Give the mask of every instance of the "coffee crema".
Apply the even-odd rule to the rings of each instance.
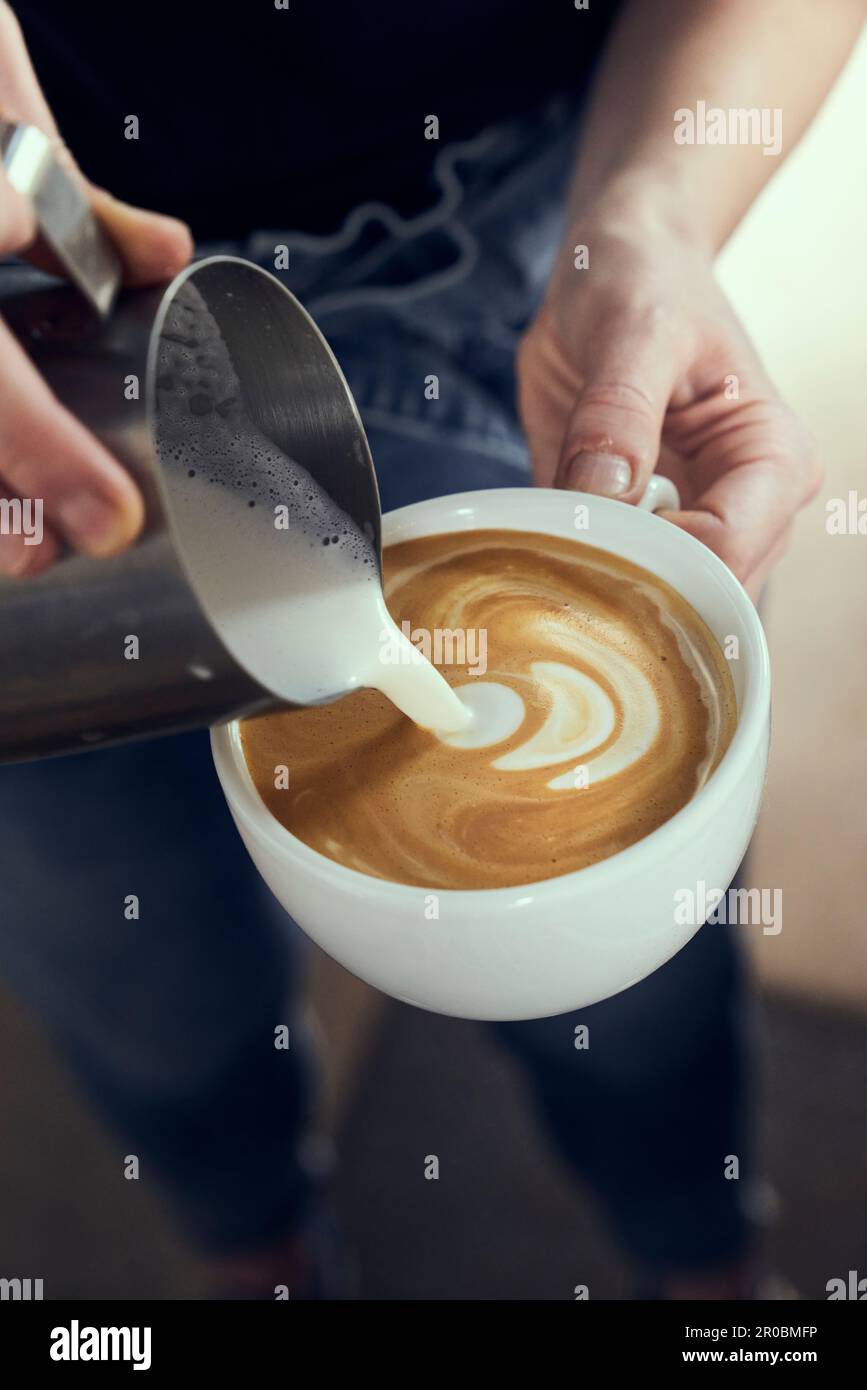
[[[476,713],[469,732],[442,738],[415,726],[377,691],[363,690],[327,706],[270,715],[242,723],[243,750],[256,788],[272,815],[294,835],[327,857],[370,876],[433,889],[480,889],[521,885],[557,877],[605,859],[647,835],[683,807],[714,770],[733,736],[737,717],[736,695],[726,660],[705,622],[673,588],[639,566],[579,541],[511,530],[479,530],[429,536],[386,547],[383,560],[386,603],[396,623],[408,622],[413,633],[452,634],[451,653],[461,655],[461,634],[486,634],[486,671],[471,675],[480,665],[441,665],[442,674]]]

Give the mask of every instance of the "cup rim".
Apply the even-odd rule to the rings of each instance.
[[[559,876],[502,888],[450,889],[401,883],[367,874],[334,861],[300,840],[271,814],[259,796],[243,755],[238,718],[211,729],[212,751],[217,772],[233,813],[250,835],[265,843],[285,864],[296,864],[308,875],[344,889],[355,896],[386,898],[396,907],[421,893],[434,893],[457,908],[491,903],[497,911],[525,905],[541,893],[548,897],[571,896],[596,889],[602,880],[614,874],[618,880],[641,872],[658,859],[687,818],[706,822],[747,770],[765,736],[770,704],[770,659],[764,631],[755,606],[738,580],[719,557],[695,537],[648,511],[630,507],[634,525],[670,528],[677,545],[682,545],[712,571],[718,583],[737,608],[739,618],[754,650],[746,676],[736,729],[726,752],[704,785],[674,815],[634,843],[598,862]],[[625,510],[626,503],[569,490],[520,488],[480,489],[427,499],[393,510],[383,516],[383,544],[390,544],[396,528],[406,533],[400,536],[440,534],[424,523],[416,529],[412,524],[423,515],[426,521],[435,508],[454,515],[461,507],[476,508],[481,499],[492,502],[520,501],[525,510],[519,526],[508,528],[501,522],[474,520],[471,529],[517,529],[552,535],[550,528],[533,524],[531,498],[545,498],[546,509],[552,495],[569,499],[570,508],[582,500],[596,508]]]

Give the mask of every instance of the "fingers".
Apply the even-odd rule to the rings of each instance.
[[[790,545],[794,529],[793,522],[785,530],[782,535],[769,552],[744,582],[748,593],[757,606],[759,602],[765,585],[771,573]]]
[[[172,278],[191,258],[193,247],[190,231],[180,220],[122,203],[84,177],[69,150],[63,144],[33,68],[20,27],[9,5],[0,0],[0,113],[7,119],[33,124],[57,142],[57,155],[69,173],[80,183],[96,215],[115,244],[124,262],[126,283],[133,286],[149,284]],[[0,173],[0,251],[21,251],[29,247],[28,259],[41,268],[59,274],[59,265],[45,245],[33,244],[37,234],[36,222],[27,201],[13,190]]]
[[[84,179],[76,169],[75,176],[81,179],[94,212],[111,239],[123,262],[125,284],[132,287],[149,285],[172,279],[190,260],[194,249],[192,236],[186,224],[172,217],[126,204]],[[63,269],[47,246],[38,240],[26,250],[26,258],[32,264],[51,273],[63,275]]]
[[[9,496],[0,480],[0,573],[15,578],[28,578],[37,576],[49,567],[59,555],[61,547],[56,535],[45,527],[40,508],[34,508],[33,501]]]
[[[563,422],[568,418],[581,383],[580,375],[568,361],[562,345],[550,326],[550,314],[544,306],[519,343],[516,361],[518,408],[530,451],[534,478],[540,486],[553,487],[563,439]]]
[[[35,214],[28,200],[14,189],[0,168],[0,254],[5,255],[19,250],[30,244],[38,233]]]
[[[147,285],[171,279],[189,262],[193,253],[193,240],[190,230],[182,221],[166,215],[138,208],[118,200],[106,191],[87,183],[92,209],[115,244],[124,262],[126,284],[133,286]]]
[[[106,556],[119,552],[134,539],[144,521],[141,494],[125,470],[55,397],[4,324],[0,323],[0,498],[41,499],[48,543],[41,562],[21,555],[21,547],[10,543],[18,537],[5,536],[7,564],[31,570],[51,563],[58,537],[76,551],[95,556]]]
[[[94,557],[114,554],[133,541],[143,522],[143,501],[133,481],[108,452],[56,399],[5,326],[0,321],[0,572],[21,577],[39,574],[51,564],[65,545]],[[56,142],[56,156],[83,190],[123,260],[126,284],[143,285],[172,278],[190,259],[193,248],[189,230],[178,220],[124,205],[86,180],[63,144],[29,58],[19,24],[9,4],[0,0],[0,116],[34,125]],[[28,201],[16,192],[0,169],[0,253],[26,253],[33,263],[57,274],[63,271],[39,237],[36,221]],[[22,526],[25,507],[30,521],[39,504],[39,534]]]
[[[9,120],[31,123],[50,136],[57,136],[57,128],[33,68],[19,23],[9,4],[0,0],[0,92],[2,96],[2,116]]]
[[[706,481],[688,510],[663,514],[709,546],[744,584],[768,572],[768,558],[783,545],[796,512],[816,494],[823,477],[808,430],[784,404],[773,399],[750,402],[739,414],[721,424],[700,447],[691,467]]]
[[[631,501],[638,501],[657,462],[663,423],[684,353],[657,314],[651,312],[616,315],[606,326],[565,429],[554,485]]]
[[[51,136],[56,136],[56,127],[33,70],[16,16],[4,0],[0,0],[0,116],[9,120],[31,122]],[[29,244],[36,235],[36,220],[28,201],[12,187],[0,169],[0,252],[7,253],[19,250]]]

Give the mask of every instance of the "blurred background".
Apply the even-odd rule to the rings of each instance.
[[[720,278],[782,392],[814,430],[827,471],[822,493],[799,518],[794,545],[775,573],[764,608],[775,675],[773,747],[767,795],[746,882],[783,892],[783,931],[776,937],[744,929],[761,988],[759,1110],[767,1187],[762,1196],[772,1261],[804,1297],[824,1297],[827,1280],[867,1266],[867,938],[864,921],[867,892],[867,536],[828,536],[825,503],[854,489],[867,497],[865,360],[867,208],[867,41],[863,40],[814,128],[756,205],[720,259]],[[564,1175],[544,1141],[510,1063],[481,1028],[387,1002],[311,949],[310,998],[324,1036],[327,1059],[323,1120],[339,1146],[338,1205],[357,1252],[362,1298],[570,1298],[576,1281],[588,1283],[594,1298],[629,1296],[629,1274],[585,1195]],[[124,1181],[116,1143],[100,1129],[31,1018],[5,992],[0,995],[0,1242],[5,1273],[44,1278],[48,1297],[194,1298],[200,1290],[193,1261],[177,1242],[149,1183]],[[436,1153],[450,1155],[439,1182],[419,1183],[415,1176],[434,1136]]]

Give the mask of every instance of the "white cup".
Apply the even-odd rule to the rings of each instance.
[[[649,835],[603,861],[560,877],[517,887],[474,890],[431,890],[380,880],[336,863],[301,842],[271,816],[258,796],[244,760],[237,722],[214,729],[211,739],[216,768],[235,823],[259,871],[283,907],[323,949],[360,978],[403,1001],[445,1014],[481,1019],[518,1019],[553,1015],[589,1005],[640,981],[676,953],[701,925],[681,922],[674,895],[728,886],[742,858],[756,823],[766,773],[770,716],[770,673],[766,642],[756,610],[739,582],[713,553],[682,530],[646,510],[590,495],[547,489],[498,489],[450,495],[404,507],[383,517],[384,543],[458,530],[505,528],[575,539],[632,560],[668,582],[692,604],[723,646],[736,637],[738,657],[729,661],[738,701],[738,724],[731,743],[714,773],[688,804]],[[677,505],[668,484],[658,479],[649,504]]]

